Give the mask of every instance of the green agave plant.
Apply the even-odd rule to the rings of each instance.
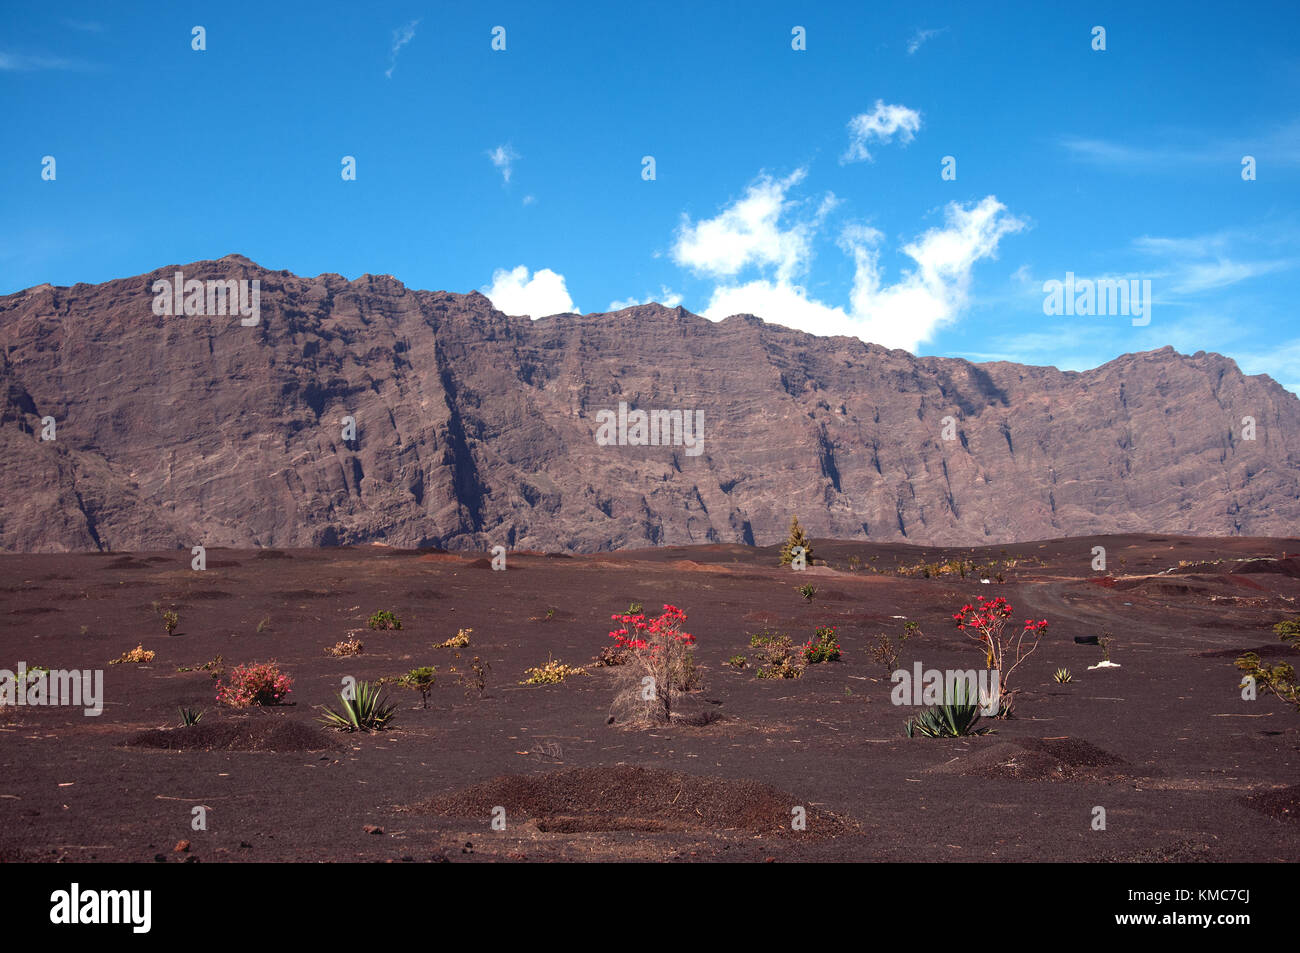
[[[976,727],[981,717],[978,703],[967,700],[965,685],[954,685],[951,698],[945,693],[945,703],[927,708],[920,712],[916,719],[909,719],[905,724],[905,733],[910,739],[918,735],[934,738],[991,734],[993,729]]]
[[[387,728],[395,715],[396,706],[388,703],[387,698],[381,695],[380,688],[367,682],[358,682],[355,687],[353,698],[341,693],[339,697],[343,708],[337,712],[330,708],[321,706],[325,713],[322,724],[343,731],[378,731]]]
[[[182,727],[188,727],[198,724],[203,715],[202,711],[187,707],[181,707],[179,710],[181,718],[181,723]]]

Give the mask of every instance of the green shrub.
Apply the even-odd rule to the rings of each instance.
[[[428,709],[428,698],[434,686],[436,679],[436,668],[430,665],[411,669],[397,681],[406,687],[419,690],[421,694],[423,708]]]
[[[401,621],[393,612],[386,610],[378,610],[369,618],[368,623],[369,628],[376,630],[399,630],[403,627]]]

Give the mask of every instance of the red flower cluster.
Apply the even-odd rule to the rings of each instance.
[[[615,639],[618,650],[648,650],[653,653],[657,651],[660,643],[672,641],[690,645],[695,643],[695,637],[679,629],[688,617],[677,607],[665,603],[661,616],[647,620],[644,613],[634,614],[615,614],[610,617],[613,621],[622,623],[622,627],[609,632],[610,637]]]
[[[986,633],[990,630],[1001,627],[1014,611],[1008,600],[1001,596],[986,601],[983,596],[977,597],[978,606],[967,604],[952,616],[959,629],[974,628]],[[1047,620],[1034,621],[1026,620],[1023,627],[1029,631],[1036,631],[1047,626]]]

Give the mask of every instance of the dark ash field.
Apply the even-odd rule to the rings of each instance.
[[[208,550],[206,571],[191,570],[189,553],[0,555],[0,668],[104,669],[105,705],[98,718],[59,706],[0,708],[0,858],[11,861],[837,860],[1294,861],[1300,857],[1300,716],[1272,696],[1243,700],[1234,659],[1247,650],[1296,663],[1270,627],[1297,614],[1300,539],[1197,539],[1157,535],[1060,540],[969,550],[816,541],[816,555],[830,564],[798,573],[778,568],[774,547],[706,546],[575,557],[511,553],[504,573],[477,555],[367,547],[284,551]],[[997,733],[955,740],[907,739],[902,724],[915,710],[890,704],[891,685],[868,642],[916,620],[923,634],[906,645],[901,667],[978,668],[983,656],[953,625],[951,612],[978,595],[1006,595],[1019,618],[1047,618],[1052,625],[1036,654],[1016,673],[1016,718],[986,722]],[[590,663],[609,642],[610,616],[634,602],[683,608],[704,676],[696,701],[718,716],[706,724],[631,731],[608,723],[618,670]],[[393,730],[345,735],[321,728],[317,706],[335,701],[343,676],[375,681],[425,664],[439,669],[428,710],[413,690],[387,688],[399,708]],[[785,631],[801,645],[819,625],[837,625],[843,661],[809,666],[800,679],[762,679],[726,664],[763,628]],[[294,679],[288,705],[240,713],[217,704],[208,662],[275,661]],[[1004,567],[1005,583],[897,574],[896,569],[961,556]],[[553,658],[588,670],[559,685],[523,686],[524,670]],[[457,681],[475,655],[492,665],[484,697]],[[1114,669],[1090,670],[1101,651],[1074,638],[1112,632]],[[331,659],[323,651],[353,633],[365,644],[361,655]],[[365,621],[378,608],[397,613],[401,630],[369,631]],[[138,644],[157,653],[150,663],[106,665]],[[199,726],[179,729],[178,706],[204,708]],[[462,629],[473,629],[468,648],[433,648]],[[1092,546],[1107,547],[1109,572],[1090,569]],[[171,607],[180,621],[169,637],[158,613]],[[792,808],[806,809],[807,830],[791,830]],[[192,829],[194,807],[206,808],[207,830]],[[506,830],[492,830],[492,808],[505,808]],[[1106,809],[1106,830],[1093,830],[1094,807]],[[809,603],[795,589],[805,582],[819,590]],[[1052,681],[1059,666],[1074,674],[1069,685]]]

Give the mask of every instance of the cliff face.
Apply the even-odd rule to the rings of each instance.
[[[0,298],[0,548],[7,550],[142,549],[214,545],[291,547],[380,541],[394,545],[595,550],[663,544],[777,541],[795,512],[811,535],[973,545],[1056,536],[1124,532],[1291,535],[1300,523],[1300,401],[1266,376],[1246,377],[1222,355],[1160,351],[1127,355],[1089,372],[914,356],[845,338],[820,338],[741,315],[717,323],[652,304],[610,314],[526,319],[499,314],[483,296],[409,290],[390,276],[302,278],[231,256],[95,285],[41,286]],[[154,283],[179,271],[188,279],[260,281],[260,321],[245,327],[239,315],[156,315]],[[703,444],[637,445],[636,409],[703,413]],[[55,440],[40,440],[44,417],[55,417]],[[1256,421],[1256,440],[1242,440],[1242,417]],[[344,441],[344,417],[355,418],[356,440]]]

